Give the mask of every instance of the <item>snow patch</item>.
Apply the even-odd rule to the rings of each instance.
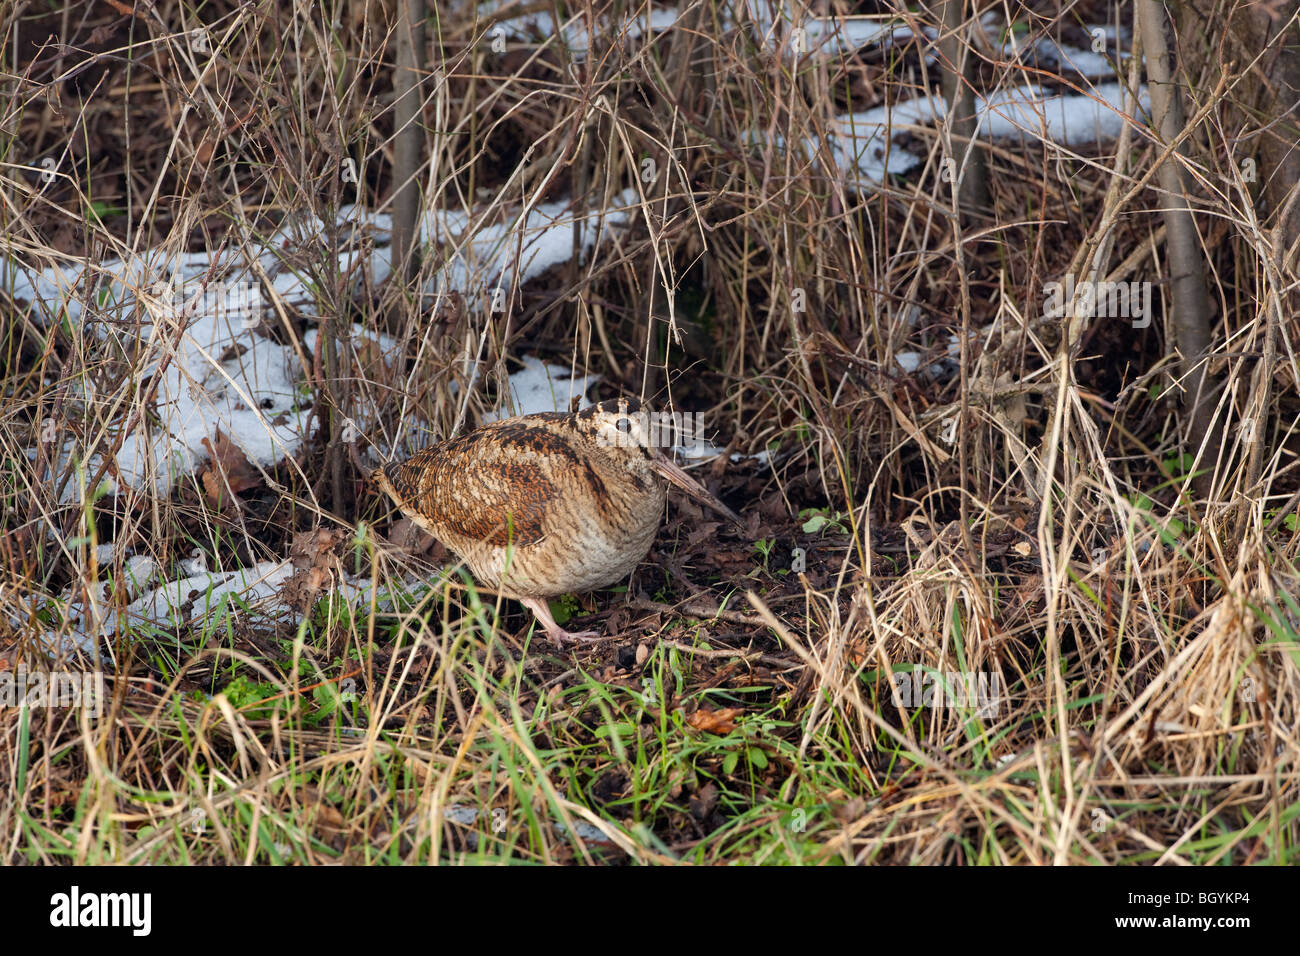
[[[544,412],[569,411],[571,398],[580,397],[580,409],[591,406],[585,392],[602,378],[599,373],[571,379],[568,367],[546,363],[532,356],[526,356],[522,359],[525,368],[508,376],[511,402],[503,402],[496,410],[485,413],[482,417],[483,424],[514,416]]]
[[[576,225],[580,254],[592,248],[602,228],[626,223],[637,198],[635,190],[629,189],[613,198],[611,208],[580,218],[573,214],[571,202],[563,201],[536,205],[523,217],[520,210],[510,211],[510,222],[489,224],[464,212],[436,211],[424,217],[421,232],[425,243],[442,243],[447,259],[425,289],[427,295],[441,295],[453,289],[467,294],[471,302],[495,311],[506,291],[516,284],[523,284],[551,267],[572,259]],[[489,293],[481,298],[476,294],[482,289]]]
[[[128,631],[143,627],[174,631],[226,606],[228,614],[241,602],[251,606],[271,602],[294,571],[291,562],[262,561],[249,568],[225,572],[204,571],[162,584],[131,602],[122,612]],[[51,654],[64,654],[76,651],[91,654],[99,640],[111,639],[117,634],[122,620],[117,613],[97,603],[92,607],[78,599],[65,602],[66,618],[70,628],[64,633],[46,630],[41,642]],[[100,601],[106,601],[105,584],[98,583]],[[146,572],[145,565],[136,565],[136,572]],[[149,564],[149,577],[156,568],[150,559]]]
[[[1046,93],[1036,83],[999,91],[976,100],[979,134],[997,139],[1018,138],[1072,146],[1115,139],[1130,116],[1122,112],[1127,91],[1117,82],[1098,86],[1088,95]],[[832,163],[852,188],[866,190],[884,181],[888,174],[902,174],[919,165],[923,160],[891,142],[906,126],[942,122],[947,108],[942,98],[926,95],[869,110],[839,116],[824,144]],[[800,145],[812,162],[819,159],[821,142],[809,136]],[[1137,101],[1144,110],[1147,102],[1144,88]],[[751,133],[750,140],[762,142],[763,136]]]
[[[529,42],[539,39],[547,42],[557,38],[576,59],[584,59],[590,48],[592,36],[584,15],[578,13],[558,25],[552,11],[540,10],[497,21],[486,30],[484,43],[498,38]],[[651,9],[648,13],[642,9],[620,19],[600,18],[595,25],[595,38],[602,43],[634,41],[646,35],[664,32],[676,23],[680,13],[674,9]],[[498,2],[489,2],[478,5],[479,15],[485,19],[504,5]]]
[[[327,247],[325,225],[313,216],[298,216],[267,238],[251,236],[233,245],[251,256],[251,266],[231,251],[169,255],[154,250],[126,260],[70,260],[38,270],[13,262],[0,262],[0,275],[15,299],[29,301],[32,318],[47,325],[63,319],[130,355],[144,354],[134,377],[147,389],[147,378],[156,376],[153,416],[124,437],[99,489],[82,487],[105,463],[99,452],[80,462],[81,477],[64,482],[60,503],[75,503],[95,494],[150,489],[162,497],[209,456],[207,446],[220,430],[251,461],[267,469],[296,454],[307,439],[312,396],[299,387],[301,369],[297,351],[257,332],[272,317],[271,296],[310,317],[318,313],[309,282],[285,263],[290,256],[318,255]],[[434,210],[422,222],[422,240],[447,244],[447,261],[424,288],[428,297],[459,290],[472,302],[491,305],[482,289],[522,283],[573,256],[575,222],[580,251],[593,247],[601,227],[627,222],[636,193],[628,189],[616,199],[619,207],[575,219],[567,202],[541,204],[502,223],[486,224],[464,212]],[[345,205],[335,226],[344,233],[338,268],[353,281],[366,269],[377,283],[389,275],[390,217]],[[52,426],[48,439],[56,476],[81,457],[81,445],[71,435],[59,436]],[[99,308],[89,322],[85,305],[92,293]],[[380,335],[378,344],[386,351],[397,348],[394,339]],[[37,460],[37,449],[28,449],[29,460]],[[315,330],[306,339],[314,348]]]

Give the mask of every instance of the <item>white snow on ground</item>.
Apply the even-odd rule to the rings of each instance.
[[[890,144],[891,137],[907,131],[903,127],[941,120],[945,108],[943,101],[937,97],[923,96],[868,110],[836,117],[836,127],[827,143],[835,169],[854,170],[858,176],[873,184],[883,182],[887,174],[905,173],[921,163],[920,158]],[[815,141],[810,138],[804,141],[805,148],[813,149]]]
[[[813,53],[824,55],[846,54],[865,47],[901,45],[917,36],[912,26],[898,17],[809,17],[797,12],[789,0],[743,0],[744,18],[769,48],[780,44],[789,56]],[[1086,78],[1112,77],[1116,73],[1114,56],[1068,46],[1050,37],[1040,37],[1028,43],[1014,31],[1003,29],[1002,54],[1009,61]],[[484,38],[526,42],[559,40],[576,59],[585,59],[593,39],[581,11],[558,25],[552,12],[544,9],[502,19],[486,27]],[[596,24],[595,37],[603,44],[665,32],[676,24],[681,15],[676,8],[653,8],[647,11],[644,6],[616,22],[605,17]],[[1117,30],[1110,26],[1084,26],[1089,35],[1100,29],[1109,49],[1122,58],[1128,55],[1118,48]],[[498,0],[488,0],[477,5],[478,14],[486,23],[495,12],[515,4]],[[717,10],[717,24],[726,31],[738,25],[729,8]],[[990,12],[983,17],[986,28],[999,29],[1001,14]],[[921,38],[932,45],[939,34],[931,27],[922,27]],[[937,59],[932,52],[925,55],[928,63]]]
[[[514,411],[504,404],[482,416],[483,424],[512,416],[554,411],[568,411],[570,399],[574,395],[581,396],[579,409],[588,407],[593,403],[585,397],[587,390],[599,381],[602,376],[595,374],[573,379],[568,367],[546,363],[528,355],[523,358],[524,369],[509,376],[510,390],[514,399]],[[724,449],[696,436],[697,440],[675,446],[672,451],[690,467],[709,462],[723,453]],[[729,458],[734,462],[753,460],[766,465],[769,452],[763,451],[755,455],[733,453]]]
[[[46,324],[64,316],[74,327],[80,323],[86,298],[85,284],[96,283],[98,304],[125,320],[134,306],[144,304],[152,321],[183,315],[194,320],[224,314],[239,324],[270,313],[271,297],[257,277],[264,273],[282,303],[308,315],[316,315],[315,300],[307,278],[294,272],[287,261],[305,251],[326,249],[324,224],[312,215],[293,217],[269,236],[251,234],[231,242],[215,254],[204,251],[178,254],[151,250],[123,259],[107,259],[92,268],[87,260],[72,258],[39,271],[18,263],[0,263],[0,277],[14,297],[33,303],[33,318]],[[369,265],[380,281],[387,268],[387,256],[380,247],[388,242],[389,216],[367,213],[354,206],[341,207],[337,221],[346,231],[339,266],[346,273],[360,264],[362,246],[370,247]],[[95,323],[95,332],[105,337],[137,334],[134,320],[124,332],[113,323]]]
[[[157,565],[149,558],[140,556],[127,563],[127,594],[136,596],[126,607],[121,618],[109,605],[108,582],[99,582],[95,606],[88,606],[78,590],[65,592],[58,604],[68,625],[61,631],[46,628],[39,639],[50,654],[91,653],[99,640],[112,640],[125,625],[126,632],[138,635],[156,629],[171,635],[181,628],[209,620],[220,626],[229,614],[243,613],[246,606],[262,623],[301,619],[301,615],[281,601],[281,589],[296,571],[291,561],[261,561],[247,568],[224,571],[207,571],[203,562],[180,561],[181,577],[142,591],[157,575]],[[373,588],[380,588],[379,609],[387,612],[395,606],[384,589],[367,576],[348,576],[334,587],[338,599],[362,606],[369,606]],[[430,582],[412,574],[404,582],[408,590]],[[8,614],[15,627],[25,626],[26,615]]]
[[[509,210],[512,217],[509,222],[485,222],[461,212],[438,212],[426,217],[421,227],[424,240],[441,243],[447,260],[425,290],[429,294],[453,290],[509,290],[516,281],[522,284],[553,266],[568,261],[573,255],[573,229],[575,218],[568,201],[535,205],[521,225],[518,209]],[[628,189],[612,199],[609,209],[602,214],[594,211],[579,227],[581,250],[589,249],[605,228],[626,223],[637,197],[636,190]]]
[[[1033,84],[998,91],[988,98],[977,97],[980,134],[1000,139],[1020,137],[1071,146],[1117,138],[1126,117],[1122,111],[1126,92],[1118,83],[1097,86],[1090,95],[1070,94],[1049,94]],[[940,97],[920,96],[887,106],[839,116],[826,144],[833,162],[854,188],[865,189],[884,181],[886,174],[904,173],[921,163],[921,158],[891,144],[891,138],[906,131],[905,127],[943,121],[947,106]],[[815,159],[817,142],[811,138],[803,140],[803,148]],[[1140,96],[1140,105],[1146,107],[1145,89]]]
[[[242,604],[276,601],[281,587],[295,572],[290,561],[274,562],[264,561],[247,568],[224,572],[204,572],[178,580],[168,582],[148,592],[128,606],[125,611],[128,626],[137,626],[143,623],[155,624],[171,630],[189,621],[199,619],[221,608],[223,602],[228,602],[232,610]],[[192,600],[192,610],[186,615],[184,606]],[[116,631],[116,622],[110,622],[109,631]]]
[[[928,373],[938,381],[945,381],[953,376],[959,368],[959,350],[957,346],[957,336],[950,336],[945,351],[947,357],[926,366]],[[917,372],[924,364],[927,357],[920,352],[908,350],[897,352],[894,356],[896,364],[906,373],[911,374]]]
[[[865,46],[903,43],[913,37],[913,31],[897,18],[807,18],[796,22],[790,4],[775,4],[768,0],[745,0],[749,21],[768,44],[787,43],[791,55],[796,53],[789,31],[797,27],[803,30],[803,52],[836,53],[849,52]],[[575,59],[584,59],[591,47],[591,37],[585,17],[580,11],[557,26],[553,13],[545,9],[502,19],[485,28],[484,43],[499,37],[509,41],[528,42],[559,40]],[[624,40],[637,40],[648,34],[662,33],[675,25],[681,15],[676,8],[642,8],[620,20],[603,19],[596,24],[597,47]],[[486,21],[496,12],[511,5],[490,0],[477,6],[480,17]],[[725,31],[737,25],[729,9],[719,9],[717,21]],[[710,17],[704,24],[707,29],[714,23]],[[934,30],[927,30],[926,35],[933,38]]]
[[[257,334],[262,323],[276,321],[269,310],[272,295],[234,255],[188,254],[167,259],[155,252],[126,260],[106,260],[93,270],[82,260],[36,270],[14,263],[0,263],[0,273],[15,298],[32,303],[32,318],[45,324],[62,315],[75,326],[83,322],[86,282],[99,282],[99,302],[118,303],[120,322],[95,322],[86,331],[118,342],[126,355],[140,354],[139,341],[147,343],[136,381],[158,374],[154,406],[157,422],[125,436],[115,459],[117,479],[110,473],[105,483],[110,491],[151,486],[164,497],[177,481],[209,457],[203,439],[214,442],[219,429],[253,462],[267,468],[296,453],[305,441],[311,396],[299,391],[300,365],[297,351]],[[425,218],[423,236],[440,242],[447,261],[425,288],[429,295],[454,289],[487,308],[492,287],[521,283],[572,257],[574,216],[559,202],[539,205],[523,218],[516,209],[513,221],[482,225],[469,237],[470,217],[462,212],[438,212]],[[235,245],[251,251],[279,299],[307,315],[317,314],[309,284],[280,261],[284,252],[323,244],[323,224],[312,219],[305,228],[287,225],[266,241],[251,237]],[[348,275],[363,258],[377,283],[388,275],[388,217],[345,206],[338,219],[359,241],[342,251],[338,268]],[[77,443],[54,430],[57,475],[78,452]],[[589,249],[596,239],[595,215],[580,227],[579,248]],[[75,477],[63,486],[62,503],[80,501],[84,491]],[[630,211],[617,208],[602,217],[607,226],[627,221]],[[99,471],[103,460],[93,456],[86,464],[87,480]],[[617,202],[630,202],[634,194],[628,190]],[[134,307],[143,305],[144,315],[132,318]]]
[[[1101,51],[1086,50],[1063,44],[1048,35],[1029,41],[1012,31],[1006,31],[1002,46],[1002,56],[1009,63],[1020,63],[1029,67],[1052,71],[1069,76],[1077,75],[1087,78],[1115,77],[1117,64],[1125,62],[1130,54],[1124,48],[1125,35],[1118,34],[1114,26],[1083,26],[1086,33],[1101,40]]]
[[[523,360],[524,368],[508,377],[513,404],[502,402],[498,408],[483,415],[481,420],[486,423],[518,415],[569,410],[571,397],[580,396],[580,410],[593,404],[586,397],[587,390],[602,378],[596,374],[571,379],[569,367],[546,363],[532,356],[525,356]]]
[[[1027,137],[1070,147],[1117,138],[1127,117],[1123,113],[1126,89],[1116,82],[1096,86],[1089,95],[1069,94],[1046,94],[1034,84],[999,91],[990,97],[978,99],[981,132],[996,138]],[[1146,109],[1147,101],[1144,88],[1139,95],[1139,109]]]
[[[138,594],[155,579],[159,571],[156,561],[148,555],[136,555],[127,559],[124,564],[127,589],[130,594]]]
[[[1032,56],[1021,55],[1022,61],[1032,65],[1036,63],[1040,68],[1052,68],[1062,74],[1076,73],[1086,78],[1097,78],[1116,75],[1116,63],[1105,54],[1062,45],[1050,38],[1044,38],[1037,41],[1032,47]]]
[[[768,47],[782,46],[786,56],[798,56],[806,53],[831,54],[849,53],[860,48],[874,45],[887,46],[905,43],[916,35],[914,31],[899,18],[859,17],[807,17],[796,13],[789,0],[743,0],[748,20]],[[722,21],[725,27],[733,25],[729,14],[725,14]],[[934,30],[926,28],[923,32],[927,38],[934,39]],[[802,35],[795,34],[794,30],[803,30]]]
[[[784,44],[788,55],[811,53],[830,55],[849,53],[864,47],[901,45],[917,36],[914,29],[902,19],[895,17],[799,17],[789,0],[743,0],[751,22],[769,46]],[[1048,70],[1091,78],[1115,76],[1115,62],[1109,55],[1064,45],[1050,37],[1041,37],[1028,44],[1012,30],[1006,30],[1001,51],[1005,59]],[[1114,50],[1122,57],[1128,55],[1119,50],[1114,27],[1084,26],[1084,30],[1091,35],[1100,30],[1108,50]],[[982,18],[986,29],[998,30],[1002,21],[1000,13],[991,11]],[[937,40],[938,33],[931,27],[922,27],[921,37],[931,45]],[[802,29],[802,49],[795,50],[794,29]],[[938,58],[930,51],[925,57],[927,62],[935,62]],[[729,27],[732,21],[726,16],[722,22]]]
[[[558,29],[552,11],[540,10],[497,21],[486,29],[485,39],[488,43],[499,37],[509,40],[531,42],[538,38],[546,39],[559,38],[575,58],[583,59],[588,51],[591,38],[585,17],[579,12],[562,23]],[[670,28],[676,21],[679,15],[675,9],[653,9],[647,14],[643,8],[616,22],[606,18],[597,22],[595,35],[600,43],[607,43],[621,39],[637,40],[647,32],[660,33]],[[497,10],[508,5],[496,2],[479,4],[478,10],[480,17],[486,20]]]
[[[879,44],[886,47],[905,43],[915,35],[912,29],[895,20],[883,21],[871,19],[849,18],[821,18],[807,20],[804,25],[806,41],[809,51],[830,54],[848,53],[860,48]],[[933,32],[927,30],[925,35],[930,36]]]
[[[894,358],[899,367],[906,373],[910,374],[916,372],[920,367],[923,361],[923,357],[920,352],[910,351],[901,351],[894,354]]]
[[[271,316],[272,295],[256,277],[265,273],[278,301],[310,317],[319,314],[309,277],[295,273],[286,260],[317,256],[328,247],[324,224],[312,215],[290,221],[268,237],[249,235],[230,244],[241,252],[199,252],[168,256],[152,250],[127,260],[109,259],[92,268],[86,260],[74,259],[39,270],[14,262],[0,262],[0,280],[15,298],[34,303],[33,318],[46,325],[62,317],[77,326],[84,310],[85,283],[96,282],[99,302],[126,317],[135,304],[145,304],[152,320],[180,314],[199,320],[224,314],[238,325],[257,325],[257,318]],[[516,255],[520,264],[517,281],[524,282],[572,255],[574,217],[567,201],[535,205],[521,225],[517,209],[506,209],[511,221],[487,223],[462,211],[432,211],[421,223],[421,241],[440,244],[449,260],[425,288],[429,295],[448,288],[469,294],[475,285],[513,281]],[[388,278],[391,216],[348,205],[340,208],[337,225],[346,231],[338,266],[343,275],[355,278],[357,269],[366,268],[376,284]],[[591,213],[579,226],[579,248],[589,249],[596,239],[595,226],[625,223],[637,193],[629,189],[612,200],[608,211]],[[95,323],[98,335],[122,335],[114,324]],[[477,228],[472,236],[465,235],[472,223]],[[256,252],[252,265],[243,257]],[[128,326],[134,338],[136,325]]]
[[[376,345],[384,355],[389,355],[395,353],[399,345],[398,341],[391,336],[379,331],[370,329],[359,324],[353,324],[350,330],[351,342],[362,341]],[[312,328],[303,333],[303,344],[306,351],[313,354],[320,332],[319,328]]]
[[[155,627],[170,632],[182,625],[216,612],[229,613],[242,606],[278,603],[279,590],[294,572],[293,563],[263,561],[249,568],[223,572],[202,572],[163,584],[146,592],[128,605],[124,611],[127,627],[133,632],[146,627]],[[65,614],[69,625],[62,634],[47,629],[42,642],[50,653],[91,652],[100,639],[111,639],[118,631],[120,618],[107,605],[101,584],[101,601],[90,607],[79,598],[65,601]]]
[[[110,469],[103,482],[109,491],[119,491],[121,483],[138,490],[151,484],[156,493],[167,496],[173,484],[209,456],[202,439],[214,440],[219,429],[252,461],[268,468],[299,449],[306,411],[297,395],[298,363],[294,351],[231,325],[229,317],[197,317],[180,336],[160,325],[146,326],[151,354],[171,356],[169,361],[152,360],[139,378],[161,371],[153,403],[159,424],[150,423],[125,436],[115,458],[117,480]],[[61,440],[53,473],[60,476],[80,446],[73,437],[65,437]],[[82,480],[75,477],[62,486],[62,504],[83,500]],[[85,464],[85,482],[99,471],[103,458],[94,453]]]

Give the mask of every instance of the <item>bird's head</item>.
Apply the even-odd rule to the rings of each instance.
[[[695,479],[674,462],[670,456],[672,447],[681,441],[681,419],[666,415],[657,415],[650,406],[634,398],[619,398],[594,404],[576,414],[574,420],[577,427],[597,446],[617,450],[645,463],[650,469],[697,500],[739,524],[739,517]]]
[[[575,423],[588,439],[600,447],[624,449],[634,453],[638,452],[648,459],[650,451],[666,439],[671,443],[671,435],[660,435],[652,408],[634,398],[620,398],[596,403],[574,415]]]

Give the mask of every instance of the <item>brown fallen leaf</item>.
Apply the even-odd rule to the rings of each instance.
[[[291,542],[289,558],[296,571],[281,587],[280,596],[284,603],[304,611],[313,604],[323,590],[333,587],[335,580],[343,580],[343,557],[346,552],[349,536],[343,529],[321,528],[296,533]]]
[[[687,717],[687,724],[694,729],[719,735],[727,735],[736,729],[734,721],[745,712],[743,707],[716,709],[701,708]]]
[[[209,452],[210,460],[208,467],[203,471],[201,480],[210,503],[217,507],[233,497],[234,504],[243,506],[238,494],[262,486],[262,475],[247,459],[239,448],[218,429],[214,441],[203,437],[202,442]]]
[[[331,582],[332,577],[328,569],[320,567],[312,567],[307,572],[307,586],[310,591],[319,591]]]
[[[290,548],[290,558],[295,568],[332,567],[339,556],[337,549],[346,539],[346,533],[340,529],[321,528],[295,533]]]

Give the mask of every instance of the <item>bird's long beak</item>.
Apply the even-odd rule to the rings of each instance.
[[[698,501],[725,516],[737,524],[741,524],[741,519],[706,488],[660,451],[656,449],[651,459],[651,467],[670,482]]]

